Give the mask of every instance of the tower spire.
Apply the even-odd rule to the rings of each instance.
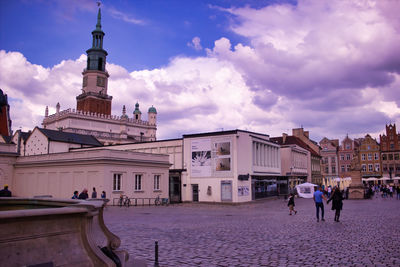
[[[98,12],[97,19],[96,30],[101,30],[101,13],[100,2],[97,2],[99,7]]]

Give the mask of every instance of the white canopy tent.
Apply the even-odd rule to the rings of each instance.
[[[314,188],[318,186],[317,185],[310,183],[304,183],[296,186],[296,189],[299,196],[305,198],[313,198],[314,192]]]

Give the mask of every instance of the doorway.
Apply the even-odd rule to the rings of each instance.
[[[199,200],[199,193],[198,184],[192,184],[192,201],[194,202],[198,202]]]

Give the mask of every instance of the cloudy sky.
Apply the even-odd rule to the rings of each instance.
[[[102,4],[102,26],[105,33],[104,48],[109,54],[106,68],[110,74],[108,93],[113,96],[112,114],[120,115],[124,104],[131,117],[137,100],[143,113],[152,105],[158,109],[158,139],[177,138],[183,134],[234,129],[250,130],[277,136],[302,126],[311,133],[312,139],[319,141],[323,137],[343,139],[347,133],[351,137],[360,137],[368,133],[375,137],[384,132],[385,123],[395,122],[400,127],[400,1],[388,0],[348,0],[344,1],[318,0],[280,1],[264,0],[202,0],[154,0],[150,1],[104,0]],[[76,96],[81,93],[82,71],[86,64],[86,51],[91,45],[91,31],[95,29],[97,9],[95,0],[1,0],[0,5],[0,88],[8,95],[14,129],[28,130],[41,125],[46,105],[54,114],[56,102],[60,102],[61,109],[76,108]]]

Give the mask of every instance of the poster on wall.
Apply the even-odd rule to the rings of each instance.
[[[249,186],[238,186],[238,194],[239,198],[241,196],[248,196],[249,194]]]
[[[222,141],[218,142],[214,142],[213,147],[214,169],[214,171],[218,172],[225,171],[231,171],[231,142],[229,141]]]
[[[211,141],[208,139],[201,139],[197,140],[193,140],[191,143],[191,152],[192,156],[191,161],[191,175],[194,177],[207,177],[211,176]]]

